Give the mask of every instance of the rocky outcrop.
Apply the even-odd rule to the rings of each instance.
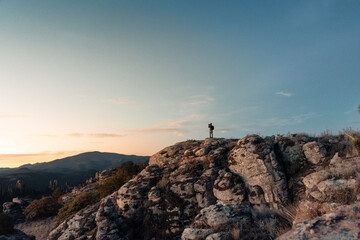
[[[345,144],[343,139],[330,138],[326,139],[309,137],[304,135],[293,135],[262,138],[256,135],[250,135],[242,139],[206,139],[202,141],[191,140],[168,147],[150,157],[150,165],[135,177],[123,185],[120,189],[104,199],[98,204],[86,208],[69,218],[52,231],[49,239],[214,239],[252,239],[273,239],[298,223],[335,211],[341,206],[356,203],[359,192],[359,178],[355,173],[358,162],[352,158],[352,172],[345,158],[345,147],[337,145]]]
[[[268,138],[264,139],[256,135],[251,135],[238,141],[236,146],[229,154],[229,169],[241,176],[250,187],[255,187],[260,188],[264,193],[265,202],[276,208],[279,204],[286,204],[288,201],[287,183],[284,171],[278,160],[274,150],[274,138]]]
[[[303,199],[299,202],[298,210],[294,221],[294,225],[307,219],[316,217],[320,215],[332,212],[342,205],[350,204],[360,200],[360,158],[356,157],[348,159],[342,159],[336,153],[336,164],[332,159],[329,165],[318,169],[318,170],[305,176],[302,181],[306,189],[306,194]]]
[[[27,199],[13,198],[12,202],[5,202],[3,205],[3,212],[12,219],[15,224],[23,222],[25,219],[25,215],[24,217],[23,213],[28,205],[30,204],[31,200],[29,199]]]
[[[341,239],[352,240],[356,240],[360,238],[360,204],[349,205],[340,207],[335,211],[331,213],[312,219],[307,220],[302,223],[296,225],[296,227],[292,230],[279,237],[278,240],[296,240],[311,239],[336,240]]]
[[[66,202],[69,201],[77,196],[87,192],[91,192],[97,189],[99,185],[104,183],[106,180],[110,178],[115,174],[116,170],[115,168],[111,169],[104,170],[100,172],[96,172],[95,177],[86,180],[86,184],[84,186],[78,187],[74,187],[71,192],[62,196],[62,202]]]
[[[51,232],[48,238],[49,240],[53,240],[58,239],[58,240],[77,239],[83,239],[84,237],[93,238],[94,240],[96,233],[96,227],[97,227],[95,219],[97,211],[99,208],[99,204],[95,204],[85,208],[63,222],[55,229]]]
[[[314,141],[314,142],[307,143],[303,146],[303,150],[307,160],[313,164],[317,164],[325,160],[326,154],[327,153],[325,147],[320,143]]]

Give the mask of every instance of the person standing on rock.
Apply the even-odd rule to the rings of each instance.
[[[213,133],[214,127],[211,122],[210,124],[208,124],[209,131],[210,137],[211,138],[213,138]]]

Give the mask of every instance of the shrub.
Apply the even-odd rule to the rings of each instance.
[[[360,148],[360,138],[358,137],[354,138],[352,140],[353,145],[359,150]]]
[[[359,131],[355,131],[351,129],[346,130],[348,131],[344,130],[344,134],[346,138],[347,138],[351,141],[353,146],[359,154],[360,150],[360,133]]]
[[[60,188],[56,188],[53,192],[51,196],[56,199],[59,200],[59,199],[64,193]]]
[[[86,192],[79,195],[74,198],[65,204],[65,206],[61,208],[58,212],[58,221],[62,221],[64,220],[73,214],[88,206],[92,204],[94,204],[100,201],[100,197],[98,192],[97,191],[93,191],[91,192]]]
[[[100,195],[100,198],[106,197],[108,195],[119,189],[122,185],[132,178],[133,176],[137,174],[142,170],[148,165],[148,162],[134,164],[134,163],[130,161],[121,164],[120,167],[116,168],[116,173],[110,178],[106,180],[104,184],[98,186],[98,191]]]
[[[4,214],[5,213],[0,213],[0,234],[7,234],[12,232],[13,230],[13,224],[11,218]]]
[[[58,211],[61,206],[58,202],[58,198],[51,196],[47,196],[39,200],[35,200],[30,203],[26,208],[24,212],[25,217],[26,215],[26,220],[32,220],[45,218],[56,215]]]

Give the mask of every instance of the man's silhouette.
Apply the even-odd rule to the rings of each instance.
[[[214,127],[211,122],[210,124],[208,124],[209,131],[210,137],[211,138],[213,138],[213,133]]]

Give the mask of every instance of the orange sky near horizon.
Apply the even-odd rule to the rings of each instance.
[[[16,167],[24,164],[55,160],[82,152],[95,151],[149,156],[170,145],[189,139],[203,139],[208,137],[208,123],[212,122],[215,127],[214,137],[241,138],[248,134],[272,135],[301,132],[318,134],[326,130],[336,133],[347,127],[360,128],[358,108],[360,83],[359,59],[360,53],[360,1],[284,1],[274,4],[270,1],[131,1],[52,1],[0,0],[0,167]]]

